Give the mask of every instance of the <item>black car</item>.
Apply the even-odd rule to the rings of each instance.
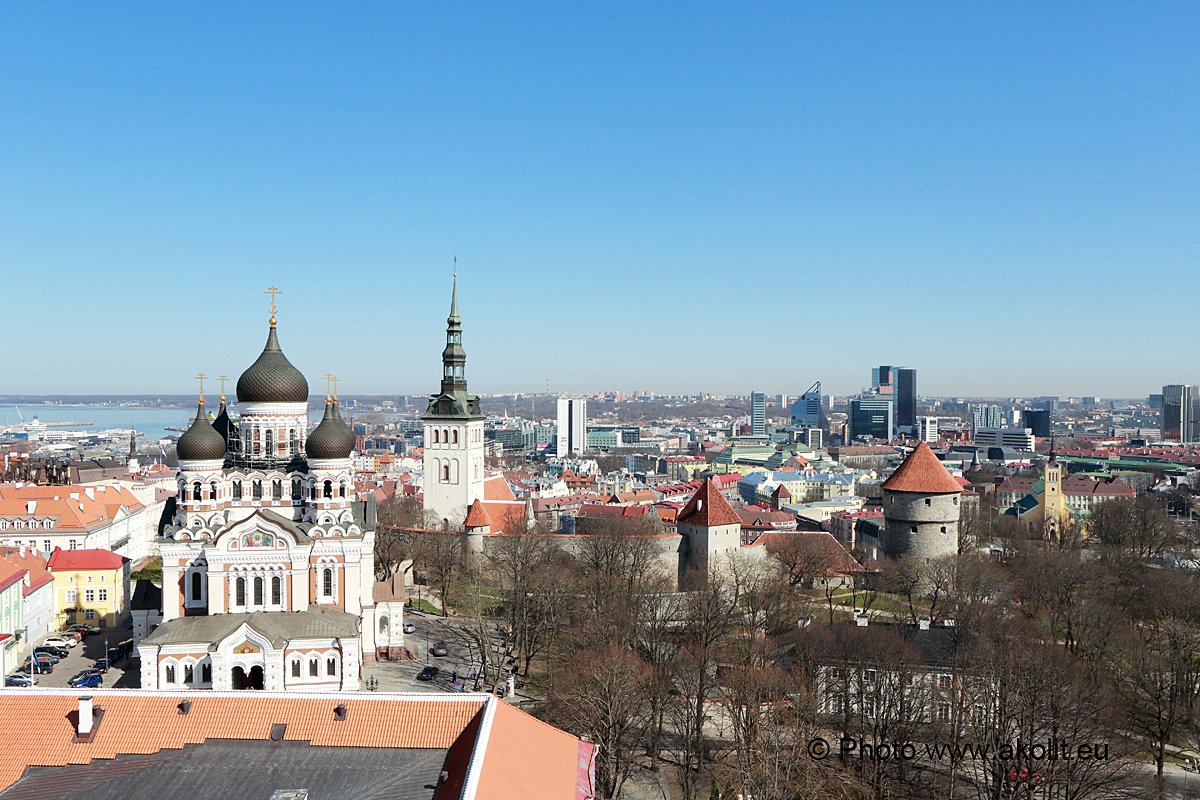
[[[67,649],[50,646],[39,646],[34,648],[33,652],[40,654],[48,654],[61,660],[69,655],[69,651]]]
[[[435,642],[431,651],[432,655],[437,656],[447,656],[447,646],[445,642]]]
[[[38,682],[37,677],[24,674],[18,672],[8,675],[5,679],[5,686],[20,687],[27,687],[36,686]]]
[[[427,681],[432,681],[439,675],[439,668],[435,666],[426,666],[418,675],[416,680]]]
[[[64,630],[77,632],[84,636],[90,636],[100,634],[100,630],[101,629],[81,624],[75,624],[68,627]]]
[[[92,668],[88,668],[79,671],[71,677],[70,681],[74,681],[85,676],[94,674],[97,675],[101,674],[100,670]]]
[[[96,659],[92,669],[99,672],[106,672],[111,666],[111,662],[106,658]]]

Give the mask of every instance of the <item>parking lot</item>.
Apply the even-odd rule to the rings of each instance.
[[[409,692],[439,692],[456,691],[456,680],[460,691],[475,691],[476,682],[472,679],[473,671],[479,667],[478,654],[454,633],[460,622],[454,618],[446,618],[406,608],[404,622],[413,624],[416,630],[405,635],[406,647],[417,654],[417,660],[383,662],[364,666],[362,689],[370,688],[372,678],[377,682],[378,691]],[[428,666],[436,667],[439,674],[432,680],[418,680],[418,675]],[[447,652],[444,656],[432,655],[433,644],[444,641]],[[480,684],[479,691],[491,691],[492,686]]]
[[[81,643],[69,650],[69,655],[53,666],[53,673],[38,675],[38,686],[49,688],[67,688],[69,679],[81,670],[93,667],[96,661],[105,655],[106,647],[112,647],[132,637],[132,627],[107,629],[98,634],[84,637]],[[129,670],[129,658],[121,658],[106,672],[102,674],[102,687],[117,688],[137,688],[140,683],[140,675],[134,670]]]

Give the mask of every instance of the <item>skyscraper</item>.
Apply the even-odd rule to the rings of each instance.
[[[558,399],[557,410],[557,422],[556,455],[561,457],[580,454],[586,449],[587,435],[587,401],[583,398],[562,397]]]
[[[822,389],[820,381],[816,381],[791,407],[791,416],[793,425],[806,428],[819,428],[823,430],[828,430],[828,424],[822,410],[821,395]]]
[[[1200,440],[1197,429],[1200,425],[1200,394],[1196,385],[1165,385],[1162,392],[1162,440],[1187,443]]]
[[[893,395],[893,385],[892,366],[883,365],[872,369],[872,388],[875,389],[877,394],[886,395]]]
[[[891,372],[894,386],[895,406],[895,426],[900,427],[910,428],[916,425],[917,390],[916,385],[916,369],[908,367],[892,367]]]
[[[878,396],[864,396],[850,400],[849,427],[849,434],[846,438],[847,443],[861,436],[883,439],[891,439],[893,427],[893,404],[891,398]]]
[[[766,436],[766,419],[765,406],[766,398],[765,393],[759,392],[752,392],[751,397],[751,434],[754,436]]]

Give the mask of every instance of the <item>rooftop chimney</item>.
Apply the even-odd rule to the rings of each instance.
[[[92,731],[93,725],[93,700],[92,696],[81,696],[78,702],[78,717],[77,732],[80,737],[84,737]]]
[[[348,712],[346,706],[340,702],[334,709],[334,717],[335,721],[344,721],[347,717]]]
[[[187,715],[190,711],[193,702],[189,699],[185,699],[178,704],[179,714],[182,715]]]

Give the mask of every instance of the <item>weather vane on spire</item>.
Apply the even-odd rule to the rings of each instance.
[[[203,386],[204,379],[208,377],[208,376],[201,372],[195,377],[199,382],[200,389],[199,396],[200,401],[203,402],[204,401]]]
[[[271,316],[269,321],[271,326],[274,327],[277,321],[275,315],[277,311],[275,300],[276,296],[283,293],[273,285],[263,293],[271,295]]]
[[[453,258],[453,277],[456,278],[457,274],[457,258],[456,254]]]

